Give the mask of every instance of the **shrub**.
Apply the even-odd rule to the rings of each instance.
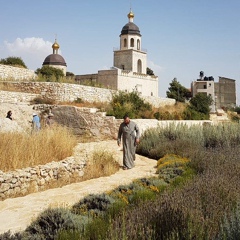
[[[41,240],[50,239],[56,239],[57,236],[60,230],[69,230],[67,229],[76,230],[81,230],[87,222],[87,218],[79,218],[79,216],[72,214],[69,210],[60,208],[55,208],[57,209],[48,209],[43,212],[38,216],[36,220],[31,223],[26,229],[24,233],[29,239],[43,239]]]
[[[55,102],[55,100],[48,98],[36,97],[30,101],[30,104],[46,104],[53,105]]]
[[[227,239],[240,239],[240,208],[238,204],[238,207],[232,211],[229,215],[230,216],[225,215],[223,222],[221,225],[221,230],[217,238],[218,240]]]
[[[165,155],[170,153],[180,155],[184,157],[188,157],[193,154],[195,148],[203,147],[204,144],[202,128],[201,126],[192,126],[188,127],[187,125],[183,124],[176,124],[172,123],[165,127],[161,127],[153,128],[147,130],[141,135],[140,143],[137,148],[137,153],[157,160]]]
[[[23,238],[22,239],[22,234],[20,233],[14,233],[16,234],[9,232],[11,231],[8,231],[2,234],[0,234],[0,240],[22,240]]]
[[[98,216],[102,214],[104,212],[114,203],[114,199],[111,197],[105,194],[91,194],[86,197],[78,202],[79,203],[74,204],[71,211],[74,213],[82,215]]]
[[[44,66],[40,69],[39,67],[35,72],[36,74],[45,78],[46,81],[51,82],[55,81],[55,79],[58,83],[60,81],[63,76],[64,78],[64,74],[62,70],[54,67],[48,66]]]
[[[9,65],[17,67],[20,67],[27,68],[27,67],[24,62],[20,57],[7,57],[9,58],[2,59],[0,60],[0,64]]]
[[[172,154],[168,154],[161,158],[157,161],[157,173],[159,173],[162,169],[174,167],[182,167],[187,163],[189,162],[189,159],[180,157],[180,156]]]
[[[110,102],[112,109],[107,111],[107,115],[112,115],[116,117],[117,118],[123,118],[124,114],[129,114],[130,119],[131,118],[144,118],[144,117],[143,113],[148,110],[152,110],[152,108],[150,104],[145,102],[139,95],[136,91],[131,92],[127,93],[123,91],[119,91],[117,94],[113,95],[113,97],[111,103]]]

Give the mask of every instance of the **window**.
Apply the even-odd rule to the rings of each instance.
[[[140,50],[140,40],[138,38],[137,43],[137,50]]]
[[[133,47],[134,47],[134,39],[132,37],[130,43],[131,43],[130,46]]]
[[[127,39],[125,37],[124,42],[124,47],[127,47]]]
[[[138,73],[142,73],[142,63],[140,59],[139,59],[137,63],[137,71]]]

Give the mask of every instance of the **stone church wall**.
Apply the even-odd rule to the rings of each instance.
[[[23,68],[15,67],[7,65],[0,64],[0,80],[5,80],[22,81],[31,80],[36,78],[36,73],[35,75],[34,70],[31,70]]]

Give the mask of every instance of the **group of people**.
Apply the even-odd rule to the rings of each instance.
[[[41,128],[41,123],[40,118],[37,113],[33,113],[32,116],[33,116],[32,121],[29,122],[32,124],[32,130],[35,131],[39,131]],[[49,113],[46,119],[45,123],[47,127],[51,127],[54,123],[54,118],[53,120],[54,115],[51,113]],[[12,113],[12,112],[10,109],[7,113],[6,119],[7,118],[11,120],[13,120]]]

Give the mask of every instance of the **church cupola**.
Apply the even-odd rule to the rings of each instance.
[[[141,36],[139,28],[133,21],[134,17],[134,14],[131,9],[128,15],[127,14],[129,21],[122,29],[120,36],[120,49],[123,50],[130,49],[141,50]]]
[[[60,49],[59,43],[58,45],[56,38],[55,41],[52,46],[53,52],[53,53],[47,56],[44,61],[42,65],[43,66],[49,66],[57,68],[62,70],[64,74],[65,75],[66,75],[67,65],[64,58],[59,54],[58,53],[59,47]]]

